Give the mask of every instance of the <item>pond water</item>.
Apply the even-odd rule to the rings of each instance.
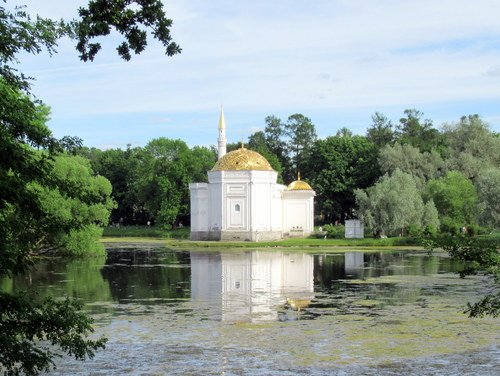
[[[41,260],[29,275],[0,282],[6,290],[35,289],[41,295],[70,296],[82,299],[95,319],[96,335],[109,337],[106,349],[98,352],[94,359],[82,363],[65,357],[58,361],[54,375],[156,375],[171,374],[194,375],[332,375],[394,375],[399,374],[496,375],[500,367],[499,320],[494,318],[470,319],[462,312],[467,301],[475,301],[491,287],[491,280],[479,276],[460,279],[455,272],[461,267],[443,254],[429,254],[421,252],[351,252],[335,254],[318,252],[310,253],[295,251],[173,251],[158,247],[120,248],[109,248],[106,257],[82,260]]]

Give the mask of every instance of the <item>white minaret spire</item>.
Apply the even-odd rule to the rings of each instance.
[[[218,160],[226,154],[226,128],[223,109],[223,107],[221,104],[221,108],[218,126]]]

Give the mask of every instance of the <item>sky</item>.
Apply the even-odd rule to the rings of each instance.
[[[334,134],[342,127],[347,127],[355,134],[364,135],[375,112],[381,112],[396,124],[406,108],[418,109],[439,128],[444,123],[457,122],[462,115],[479,114],[497,133],[500,129],[500,0],[314,0],[233,1],[217,0],[164,0],[166,14],[173,20],[172,37],[182,48],[182,53],[173,57],[166,56],[160,43],[150,40],[146,51],[126,62],[119,58],[115,49],[121,40],[115,35],[103,40],[103,49],[92,63],[80,62],[72,40],[60,40],[57,54],[19,55],[20,70],[36,78],[32,88],[34,93],[51,107],[50,127],[57,138],[68,135],[81,137],[86,146],[104,149],[143,146],[154,138],[165,137],[184,140],[190,146],[216,144],[218,117],[223,104],[229,142],[245,142],[251,133],[265,128],[265,116],[274,115],[285,121],[291,114],[300,113],[311,118],[321,139]],[[6,6],[11,9],[15,4],[26,4],[28,12],[46,17],[70,19],[76,17],[78,6],[86,4],[85,0],[7,0]]]

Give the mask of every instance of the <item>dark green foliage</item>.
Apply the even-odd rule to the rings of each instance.
[[[65,151],[70,154],[75,155],[83,148],[83,140],[80,138],[76,136],[65,136],[59,140],[58,141],[59,146]]]
[[[265,119],[265,125],[264,136],[266,145],[270,152],[274,154],[278,159],[286,177],[287,180],[291,166],[291,162],[288,153],[288,149],[286,139],[285,127],[281,120],[275,116],[267,116]],[[248,139],[251,140],[252,136]],[[285,177],[283,177],[284,181]]]
[[[395,136],[394,128],[392,123],[387,117],[380,113],[376,112],[372,117],[372,125],[367,129],[367,133],[366,138],[381,148],[388,144],[392,144],[394,140]]]
[[[277,155],[273,153],[267,143],[265,134],[261,131],[252,134],[249,138],[248,145],[248,149],[255,151],[262,155],[270,164],[273,169],[278,173],[278,182],[283,183],[282,174],[283,168],[280,160]]]
[[[82,60],[92,60],[100,48],[100,44],[89,42],[96,37],[109,34],[113,27],[127,39],[118,48],[119,55],[130,60],[130,50],[139,53],[146,47],[146,33],[141,27],[152,29],[153,36],[165,45],[168,56],[180,52],[180,48],[171,41],[169,29],[171,21],[164,16],[162,1],[156,0],[121,1],[90,1],[88,8],[80,8],[81,21],[68,22],[37,17],[34,21],[22,6],[11,11],[0,5],[0,277],[23,273],[30,267],[32,254],[37,252],[63,249],[78,254],[88,252],[100,235],[99,225],[106,224],[112,203],[109,197],[111,187],[105,178],[93,175],[88,162],[79,157],[60,154],[64,150],[73,155],[81,150],[81,142],[78,138],[66,137],[57,143],[46,125],[49,109],[31,95],[29,78],[15,68],[21,53],[37,54],[46,51],[50,54],[55,53],[58,39],[64,36],[77,37]],[[93,356],[95,350],[104,347],[104,339],[93,340],[86,337],[92,332],[92,320],[81,311],[81,304],[72,300],[57,302],[50,299],[40,302],[28,296],[8,294],[0,290],[0,366],[5,374],[21,374],[33,375],[49,370],[55,356],[66,353],[80,359]]]
[[[439,150],[443,150],[445,146],[444,138],[440,132],[434,127],[432,121],[428,119],[422,120],[423,113],[414,109],[408,109],[404,111],[405,117],[400,119],[400,123],[397,127],[396,136],[397,141],[403,144],[409,144],[417,148],[422,152],[429,152],[434,149]]]
[[[103,151],[96,149],[80,149],[79,154],[84,156],[90,160],[93,170],[100,175],[108,179],[112,185],[112,193],[113,199],[117,202],[117,206],[111,213],[110,221],[113,223],[119,223],[126,224],[133,223],[136,219],[136,215],[140,215],[135,204],[134,198],[130,193],[130,182],[140,160],[137,157],[137,149],[131,149],[129,145],[126,150],[116,149],[111,149]]]
[[[423,226],[416,225],[414,224],[410,224],[407,228],[407,235],[409,238],[413,238],[417,240],[417,241],[424,238],[429,239],[436,237],[438,234],[438,229],[434,226],[430,224]]]
[[[113,29],[124,36],[125,40],[117,48],[118,54],[127,61],[131,59],[131,53],[140,54],[147,47],[147,29],[149,29],[154,37],[163,44],[167,55],[172,56],[181,52],[180,48],[172,39],[170,32],[172,20],[167,18],[163,9],[163,3],[159,0],[91,0],[87,7],[79,7],[79,15],[82,19],[72,22],[76,38],[78,42],[76,47],[80,54],[80,58],[84,61],[93,61],[101,46],[100,42],[92,42],[96,38],[109,35]]]
[[[288,172],[287,181],[292,181],[296,179],[297,174],[302,172],[303,177],[308,177],[307,171],[311,157],[313,146],[317,138],[315,127],[309,118],[301,114],[294,114],[289,117],[285,127],[285,133],[288,137],[288,148],[290,155],[292,167],[290,171]]]
[[[468,236],[474,236],[478,235],[481,231],[481,227],[479,225],[473,224],[466,227],[466,232]]]
[[[453,236],[459,235],[462,233],[463,225],[461,222],[458,222],[449,217],[445,217],[441,219],[440,224],[440,232],[444,234],[447,234]]]
[[[40,103],[33,102],[30,97],[0,78],[0,188],[2,192],[0,199],[0,276],[21,274],[30,267],[32,254],[42,251],[65,249],[80,252],[90,250],[85,245],[94,244],[99,236],[95,223],[106,223],[111,203],[109,199],[110,185],[104,178],[93,176],[87,161],[81,158],[57,153],[57,144],[45,124],[48,114],[48,108]],[[25,373],[31,375],[50,368],[54,354],[67,353],[79,359],[93,356],[94,351],[104,346],[104,339],[94,340],[85,338],[92,330],[92,320],[80,311],[81,305],[75,301],[57,302],[50,300],[41,303],[21,295],[13,295],[0,291],[0,363],[9,374]],[[53,346],[49,348],[41,346],[39,341],[47,341]],[[41,152],[33,147],[46,149]]]
[[[446,237],[438,238],[427,244],[427,248],[431,249],[439,247],[448,252],[453,259],[464,262],[464,267],[460,273],[460,278],[465,278],[466,276],[481,273],[489,275],[494,278],[494,291],[477,302],[472,304],[468,303],[466,311],[472,317],[481,317],[485,315],[490,315],[497,317],[500,312],[500,293],[499,289],[500,275],[500,263],[499,242],[495,240],[485,239],[467,236],[456,236],[450,237]]]
[[[500,292],[495,295],[487,295],[477,302],[473,304],[467,302],[467,308],[464,312],[469,313],[470,317],[484,317],[485,315],[489,315],[494,317],[498,317],[500,313]]]
[[[350,217],[355,206],[354,189],[359,188],[366,188],[372,185],[379,176],[379,169],[377,161],[377,147],[363,136],[354,136],[352,137],[328,137],[323,140],[318,140],[313,146],[308,166],[306,170],[311,185],[317,194],[317,212],[323,214],[326,222],[332,222],[336,220],[343,220]]]
[[[267,158],[268,155],[271,159],[270,162],[273,167],[279,168],[278,172],[282,172],[282,181],[288,184],[297,179],[298,172],[307,179],[308,170],[308,162],[311,156],[312,147],[317,137],[314,124],[309,118],[301,114],[294,114],[289,116],[286,123],[275,116],[269,116],[264,119],[266,124],[264,132],[258,132],[250,136],[249,143],[260,148],[259,152]]]
[[[149,142],[145,148],[137,150],[137,157],[139,161],[136,168],[132,173],[129,183],[136,208],[141,211],[145,217],[168,230],[188,219],[189,211],[189,183],[194,182],[207,181],[207,176],[206,172],[212,168],[216,161],[215,153],[211,149],[200,147],[189,148],[184,141],[164,138],[159,138]]]
[[[25,52],[33,54],[37,54],[45,50],[51,55],[56,52],[57,40],[62,36],[71,34],[69,25],[63,21],[56,21],[37,16],[33,21],[24,7],[16,7],[12,13],[0,5],[0,76],[10,85],[16,88],[25,90],[29,88],[29,84],[28,77],[17,71],[12,65],[18,62],[16,55]]]
[[[423,232],[423,229],[419,226],[412,224],[411,224],[407,226],[407,233],[409,237],[417,238],[422,236]]]
[[[111,222],[120,225],[146,225],[148,221],[152,224],[163,226],[167,229],[182,223],[189,224],[189,195],[188,184],[192,182],[202,182],[207,181],[207,171],[211,169],[216,161],[215,151],[209,148],[196,146],[190,149],[183,141],[160,138],[149,142],[146,147],[127,148],[126,150],[114,149],[103,151],[96,149],[81,149],[80,154],[90,158],[96,172],[110,180],[113,187],[113,198],[117,201],[118,205],[111,215]]]
[[[37,237],[27,234],[19,236],[25,225],[42,215],[39,205],[37,194],[29,189],[28,182],[35,181],[47,182],[46,178],[50,169],[50,164],[47,156],[38,154],[31,146],[36,145],[48,148],[52,148],[54,141],[49,130],[44,124],[48,113],[47,108],[33,103],[27,95],[23,95],[17,88],[9,85],[0,77],[0,189],[2,193],[0,199],[0,274],[9,274],[23,272],[30,263],[30,258],[28,250],[36,245]]]
[[[56,301],[50,297],[39,303],[35,297],[23,294],[16,296],[0,292],[0,364],[7,370],[5,374],[16,375],[22,374],[29,375],[36,375],[42,371],[47,372],[54,366],[53,358],[66,353],[80,360],[93,357],[96,350],[105,347],[106,339],[102,338],[95,340],[85,339],[93,331],[91,319],[81,311],[83,305],[75,300],[66,299],[62,301]],[[40,346],[41,341],[49,346]]]

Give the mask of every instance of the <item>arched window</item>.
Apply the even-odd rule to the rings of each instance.
[[[236,212],[240,212],[241,208],[239,204],[236,204],[234,207],[234,211]]]

